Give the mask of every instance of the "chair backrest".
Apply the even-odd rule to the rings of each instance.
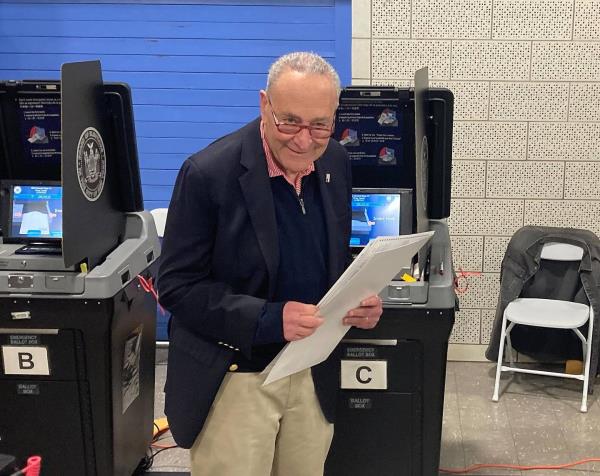
[[[578,246],[566,243],[548,242],[543,247],[541,253],[541,258],[543,259],[557,261],[581,261],[583,254],[583,249]]]
[[[164,235],[165,226],[168,212],[168,208],[158,208],[150,211],[153,217],[159,238],[162,238]]]

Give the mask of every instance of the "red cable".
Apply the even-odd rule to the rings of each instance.
[[[27,461],[27,466],[21,471],[27,476],[40,476],[42,458],[39,456],[30,456]]]
[[[443,473],[458,474],[464,474],[484,468],[499,468],[519,470],[524,471],[535,470],[539,470],[562,469],[591,462],[600,462],[600,458],[586,458],[588,459],[579,460],[574,462],[556,465],[548,465],[526,466],[506,464],[476,464],[463,469],[439,468],[439,471]]]
[[[148,293],[152,294],[158,305],[160,311],[164,316],[165,311],[159,302],[158,294],[154,287],[153,283],[153,279],[151,276],[148,280],[141,275],[136,275],[143,289]]]
[[[455,277],[454,282],[454,286],[457,293],[460,294],[464,293],[468,290],[469,286],[468,277],[471,276],[481,276],[482,272],[472,271],[464,271],[460,267]],[[459,286],[460,280],[464,280],[465,284],[464,287]]]

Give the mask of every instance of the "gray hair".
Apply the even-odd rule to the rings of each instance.
[[[289,70],[309,74],[328,76],[331,80],[335,88],[337,97],[339,97],[341,86],[339,76],[333,67],[324,58],[317,54],[312,52],[293,52],[282,56],[275,61],[271,66],[268,73],[266,91],[268,92],[277,81],[283,72]]]

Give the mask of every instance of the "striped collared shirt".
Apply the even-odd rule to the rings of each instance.
[[[302,177],[306,176],[313,172],[315,169],[314,163],[311,163],[307,169],[297,174],[297,175],[293,181],[289,179],[281,168],[275,161],[265,137],[264,130],[264,124],[261,120],[260,130],[263,147],[266,157],[269,176],[271,178],[279,176],[284,176],[285,180],[293,186],[297,194],[300,195],[301,191],[301,185]]]

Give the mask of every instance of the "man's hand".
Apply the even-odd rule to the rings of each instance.
[[[346,325],[351,325],[363,329],[373,329],[378,323],[383,310],[381,298],[375,295],[361,301],[360,306],[351,310],[344,316],[343,323]]]
[[[284,306],[283,311],[283,330],[285,341],[296,341],[313,334],[318,327],[322,324],[324,320],[318,313],[318,308],[314,305],[306,304],[289,300]]]

